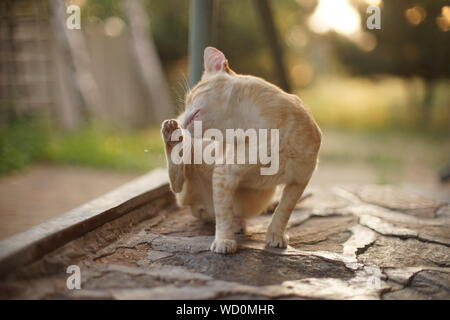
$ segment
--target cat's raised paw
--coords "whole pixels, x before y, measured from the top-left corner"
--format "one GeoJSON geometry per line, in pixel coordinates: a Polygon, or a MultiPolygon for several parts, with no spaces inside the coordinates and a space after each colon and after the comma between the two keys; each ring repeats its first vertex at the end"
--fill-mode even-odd
{"type": "Polygon", "coordinates": [[[266,235],[266,244],[268,247],[277,248],[286,248],[289,242],[289,237],[287,234],[268,231],[266,235]]]}
{"type": "MultiPolygon", "coordinates": [[[[165,120],[162,124],[161,132],[164,140],[167,143],[171,142],[171,137],[173,132],[178,129],[181,129],[180,125],[178,124],[177,120],[173,119],[168,119],[170,120],[165,120]]],[[[182,140],[182,135],[179,140],[178,142],[182,140]]]]}
{"type": "Polygon", "coordinates": [[[211,245],[210,249],[212,252],[226,254],[232,253],[236,252],[237,248],[237,243],[235,240],[227,239],[215,239],[211,245]]]}

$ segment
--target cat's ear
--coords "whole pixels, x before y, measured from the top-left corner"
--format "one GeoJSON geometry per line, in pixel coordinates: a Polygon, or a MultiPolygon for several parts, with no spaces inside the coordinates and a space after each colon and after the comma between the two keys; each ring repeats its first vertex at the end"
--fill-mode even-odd
{"type": "Polygon", "coordinates": [[[206,73],[213,73],[223,71],[227,71],[228,66],[227,59],[226,59],[224,54],[219,50],[213,47],[206,47],[204,51],[204,68],[206,73]]]}

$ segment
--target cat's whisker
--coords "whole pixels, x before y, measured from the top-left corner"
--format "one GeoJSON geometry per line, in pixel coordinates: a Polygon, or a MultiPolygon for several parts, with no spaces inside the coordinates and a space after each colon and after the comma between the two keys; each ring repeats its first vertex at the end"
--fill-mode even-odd
{"type": "Polygon", "coordinates": [[[181,73],[180,79],[176,81],[178,88],[173,90],[175,96],[176,104],[176,108],[178,113],[184,112],[185,98],[186,93],[190,90],[187,79],[186,75],[183,73],[181,73]]]}

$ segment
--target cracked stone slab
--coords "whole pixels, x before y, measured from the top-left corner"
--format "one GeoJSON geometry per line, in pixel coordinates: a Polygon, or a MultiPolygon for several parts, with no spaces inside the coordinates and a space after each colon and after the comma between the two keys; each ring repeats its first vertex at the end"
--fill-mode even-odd
{"type": "Polygon", "coordinates": [[[211,276],[217,279],[228,281],[236,281],[240,283],[258,286],[281,283],[286,280],[290,280],[314,277],[316,278],[327,277],[338,277],[343,279],[347,279],[352,277],[354,271],[348,270],[342,262],[328,260],[314,256],[286,256],[275,255],[265,251],[253,250],[243,250],[233,255],[219,255],[209,252],[194,254],[180,254],[158,261],[163,264],[182,266],[190,270],[211,276]]]}
{"type": "Polygon", "coordinates": [[[450,293],[450,275],[448,271],[426,270],[420,270],[422,271],[415,272],[408,280],[407,286],[395,291],[388,292],[382,297],[385,299],[412,299],[429,300],[434,299],[438,300],[449,299],[450,293]]]}
{"type": "Polygon", "coordinates": [[[386,289],[386,285],[380,286],[379,288],[371,287],[368,283],[369,278],[355,278],[349,281],[345,281],[341,279],[331,278],[326,278],[324,279],[308,279],[285,282],[283,285],[291,289],[297,296],[301,296],[312,299],[346,299],[350,300],[357,299],[362,299],[373,300],[378,299],[381,292],[386,289]]]}
{"type": "Polygon", "coordinates": [[[342,253],[343,243],[351,237],[352,233],[349,229],[357,224],[358,220],[356,217],[348,216],[330,216],[328,217],[313,217],[295,227],[290,227],[288,232],[290,236],[290,245],[295,248],[302,250],[322,250],[342,253]]]}
{"type": "Polygon", "coordinates": [[[423,242],[416,239],[403,239],[396,237],[391,237],[379,236],[375,242],[363,253],[358,256],[359,261],[364,263],[378,266],[382,268],[391,267],[401,268],[408,267],[424,267],[428,266],[433,267],[450,267],[450,251],[448,247],[439,244],[423,242]]]}
{"type": "Polygon", "coordinates": [[[380,234],[400,237],[401,238],[416,238],[423,241],[432,242],[450,246],[450,238],[448,233],[450,232],[450,228],[446,225],[436,226],[434,228],[430,226],[423,226],[419,224],[414,224],[415,228],[414,229],[410,229],[403,227],[398,226],[393,223],[387,219],[383,220],[377,217],[368,215],[363,215],[360,219],[360,224],[368,227],[375,231],[379,232],[380,234]],[[439,236],[436,236],[437,233],[439,236]],[[442,235],[445,237],[440,236],[442,235]]]}
{"type": "Polygon", "coordinates": [[[154,250],[150,250],[145,258],[137,262],[139,264],[137,265],[143,266],[147,264],[150,264],[161,259],[168,257],[173,256],[173,253],[169,252],[154,250]]]}
{"type": "Polygon", "coordinates": [[[180,209],[176,215],[172,214],[166,214],[158,216],[153,219],[147,224],[145,226],[146,231],[163,235],[182,236],[188,237],[191,236],[214,236],[214,224],[204,222],[195,218],[188,209],[180,209]]]}
{"type": "Polygon", "coordinates": [[[439,217],[450,217],[450,205],[445,205],[441,207],[436,211],[436,215],[439,217]]]}
{"type": "Polygon", "coordinates": [[[349,205],[351,203],[346,199],[341,197],[331,190],[327,188],[308,188],[305,192],[309,191],[311,194],[311,196],[298,203],[297,208],[303,209],[307,209],[310,211],[318,210],[316,211],[331,211],[339,208],[343,208],[349,205]]]}
{"type": "Polygon", "coordinates": [[[373,244],[377,237],[376,233],[360,224],[352,226],[351,231],[352,235],[343,245],[343,254],[357,261],[358,254],[365,252],[368,247],[373,244]]]}
{"type": "Polygon", "coordinates": [[[390,280],[394,281],[403,285],[407,284],[413,276],[422,271],[434,271],[450,273],[449,269],[438,267],[407,267],[403,268],[384,268],[384,272],[389,279],[390,280]]]}
{"type": "Polygon", "coordinates": [[[191,285],[195,283],[202,284],[213,279],[210,277],[199,273],[191,272],[183,267],[171,266],[164,267],[157,265],[146,268],[133,267],[121,265],[110,264],[103,267],[98,266],[92,270],[92,274],[86,276],[84,289],[108,289],[122,287],[130,288],[141,287],[157,287],[163,285],[174,284],[178,285],[187,284],[191,285]]]}
{"type": "Polygon", "coordinates": [[[209,251],[209,248],[214,237],[210,236],[184,237],[167,236],[161,236],[154,239],[151,243],[152,248],[155,250],[170,252],[174,253],[177,252],[197,253],[202,252],[209,251]]]}
{"type": "Polygon", "coordinates": [[[368,185],[363,186],[357,186],[346,188],[353,193],[364,202],[373,204],[393,210],[404,212],[409,214],[426,218],[435,218],[437,209],[446,203],[433,200],[427,199],[419,195],[411,193],[408,193],[392,186],[368,185]]]}
{"type": "Polygon", "coordinates": [[[208,250],[214,235],[214,226],[197,220],[187,210],[174,208],[173,198],[154,199],[147,203],[141,201],[139,207],[116,219],[112,220],[47,254],[33,263],[22,266],[2,279],[0,283],[0,298],[39,299],[303,299],[450,299],[450,225],[449,204],[421,198],[391,186],[354,186],[350,187],[310,189],[311,195],[301,201],[293,213],[288,225],[290,244],[286,249],[267,248],[264,239],[266,230],[271,218],[270,212],[248,221],[246,233],[238,236],[238,252],[232,255],[213,254],[208,250]],[[67,266],[73,264],[80,266],[82,274],[82,290],[67,290],[67,266]]]}

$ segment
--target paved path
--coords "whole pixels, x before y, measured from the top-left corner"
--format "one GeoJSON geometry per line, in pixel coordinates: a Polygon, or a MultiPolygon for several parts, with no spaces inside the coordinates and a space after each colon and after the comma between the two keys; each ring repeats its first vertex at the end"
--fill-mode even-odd
{"type": "Polygon", "coordinates": [[[0,240],[15,233],[20,232],[65,212],[108,192],[135,178],[139,174],[125,174],[88,168],[52,165],[34,165],[21,172],[0,177],[0,240]]]}

